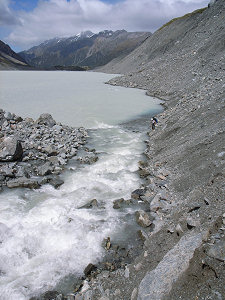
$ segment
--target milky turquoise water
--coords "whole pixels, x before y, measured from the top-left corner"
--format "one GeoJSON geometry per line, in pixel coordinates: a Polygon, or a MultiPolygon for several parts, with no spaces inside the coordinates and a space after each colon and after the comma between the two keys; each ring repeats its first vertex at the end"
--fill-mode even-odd
{"type": "Polygon", "coordinates": [[[30,117],[37,119],[41,113],[46,112],[51,113],[58,122],[74,126],[83,126],[89,128],[95,126],[100,122],[115,125],[133,118],[142,114],[159,108],[158,100],[146,96],[143,90],[111,86],[103,83],[115,76],[107,74],[90,72],[46,71],[0,71],[0,108],[15,113],[24,117],[30,117]]]}

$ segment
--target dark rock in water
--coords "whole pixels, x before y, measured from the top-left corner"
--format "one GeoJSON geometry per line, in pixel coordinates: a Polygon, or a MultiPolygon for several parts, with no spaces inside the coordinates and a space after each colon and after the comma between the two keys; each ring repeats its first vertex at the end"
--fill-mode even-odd
{"type": "Polygon", "coordinates": [[[95,199],[92,200],[86,204],[79,208],[82,208],[80,209],[84,208],[89,209],[94,207],[98,207],[98,201],[95,199]]]}
{"type": "Polygon", "coordinates": [[[96,266],[91,263],[89,264],[88,265],[84,270],[84,272],[85,276],[86,276],[90,275],[92,271],[96,270],[96,266]]]}
{"type": "Polygon", "coordinates": [[[120,198],[122,199],[114,200],[113,203],[113,208],[116,209],[120,209],[121,208],[123,203],[125,202],[124,198],[120,198]]]}
{"type": "Polygon", "coordinates": [[[28,300],[61,300],[66,299],[63,296],[63,295],[56,291],[48,291],[46,292],[42,295],[39,297],[33,297],[28,300]]]}
{"type": "Polygon", "coordinates": [[[132,192],[131,197],[132,198],[137,200],[140,199],[141,196],[144,196],[146,190],[144,189],[136,189],[136,190],[132,192]]]}
{"type": "Polygon", "coordinates": [[[39,182],[37,180],[24,177],[20,177],[20,178],[13,179],[8,181],[7,183],[7,187],[10,188],[19,188],[21,187],[33,189],[39,188],[40,186],[39,182]]]}
{"type": "Polygon", "coordinates": [[[56,122],[50,114],[46,113],[42,114],[41,114],[39,118],[36,121],[37,124],[41,125],[45,125],[49,127],[53,127],[55,124],[56,126],[56,122]]]}
{"type": "Polygon", "coordinates": [[[42,179],[40,183],[41,185],[45,184],[49,184],[53,186],[53,187],[57,189],[57,188],[61,186],[64,182],[59,176],[55,175],[49,175],[51,176],[46,176],[42,179]]]}
{"type": "Polygon", "coordinates": [[[55,188],[57,189],[58,188],[63,184],[64,184],[64,182],[59,176],[55,176],[51,178],[49,182],[49,184],[50,184],[55,188]]]}
{"type": "Polygon", "coordinates": [[[23,149],[20,141],[15,138],[7,137],[5,138],[4,138],[0,145],[0,162],[11,162],[21,160],[23,156],[23,149]]]}
{"type": "Polygon", "coordinates": [[[102,246],[107,250],[109,250],[111,247],[111,241],[110,237],[108,237],[104,239],[102,243],[102,246]]]}

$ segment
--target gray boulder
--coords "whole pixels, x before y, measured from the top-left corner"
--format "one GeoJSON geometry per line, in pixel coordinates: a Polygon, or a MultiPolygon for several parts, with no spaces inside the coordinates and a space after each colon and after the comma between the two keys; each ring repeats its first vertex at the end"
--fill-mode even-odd
{"type": "Polygon", "coordinates": [[[13,137],[6,137],[4,138],[3,138],[1,143],[0,144],[0,162],[8,162],[21,160],[23,156],[23,149],[20,141],[13,137]]]}
{"type": "Polygon", "coordinates": [[[7,183],[7,187],[10,188],[19,188],[21,187],[33,189],[39,188],[39,182],[37,180],[24,177],[20,177],[20,178],[13,179],[8,181],[7,183]]]}
{"type": "Polygon", "coordinates": [[[42,114],[41,114],[39,118],[36,121],[36,123],[40,125],[44,125],[50,127],[54,127],[52,126],[56,125],[56,122],[50,114],[46,113],[42,114]]]}

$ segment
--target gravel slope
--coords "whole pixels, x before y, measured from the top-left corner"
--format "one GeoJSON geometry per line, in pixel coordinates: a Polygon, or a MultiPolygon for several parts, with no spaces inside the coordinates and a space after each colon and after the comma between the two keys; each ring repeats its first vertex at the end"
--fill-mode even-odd
{"type": "Polygon", "coordinates": [[[225,280],[224,263],[225,259],[224,168],[225,149],[224,140],[224,114],[225,84],[224,80],[225,62],[225,31],[224,27],[225,5],[224,0],[218,0],[214,5],[204,10],[179,19],[159,30],[146,40],[142,45],[121,61],[115,61],[103,67],[101,71],[126,74],[123,76],[110,80],[109,84],[146,89],[148,94],[165,100],[165,111],[158,116],[159,123],[154,131],[150,130],[146,150],[147,162],[145,166],[145,187],[148,191],[149,213],[154,219],[155,228],[153,232],[148,231],[142,255],[124,269],[105,275],[99,275],[89,283],[89,293],[94,299],[153,300],[225,299],[224,284],[225,280]]]}

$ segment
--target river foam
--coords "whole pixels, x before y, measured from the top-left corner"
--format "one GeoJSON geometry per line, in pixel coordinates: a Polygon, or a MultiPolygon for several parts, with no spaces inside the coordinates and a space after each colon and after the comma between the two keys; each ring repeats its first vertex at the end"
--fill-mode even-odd
{"type": "Polygon", "coordinates": [[[82,275],[84,269],[90,262],[95,263],[103,257],[104,251],[101,245],[104,238],[115,234],[121,230],[124,224],[123,217],[125,213],[112,208],[113,200],[123,197],[128,200],[131,192],[140,185],[140,180],[136,172],[138,168],[137,161],[141,159],[141,154],[143,150],[143,137],[141,133],[135,133],[127,131],[118,126],[109,126],[105,125],[100,129],[89,132],[99,155],[99,159],[95,164],[76,166],[66,172],[64,185],[57,191],[49,185],[45,185],[41,189],[33,191],[26,190],[10,191],[0,194],[1,226],[5,228],[0,250],[0,268],[1,272],[0,283],[1,300],[12,299],[25,300],[46,290],[53,289],[62,279],[71,274],[82,275]],[[94,197],[99,203],[99,207],[92,209],[79,209],[94,197]]]}

